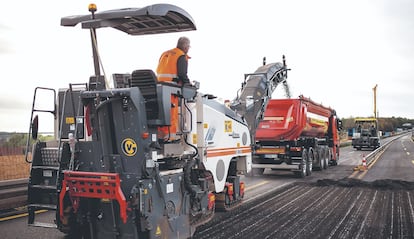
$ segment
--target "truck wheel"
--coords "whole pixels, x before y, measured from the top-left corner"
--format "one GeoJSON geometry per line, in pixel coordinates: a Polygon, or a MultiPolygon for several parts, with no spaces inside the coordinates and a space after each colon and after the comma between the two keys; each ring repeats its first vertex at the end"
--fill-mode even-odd
{"type": "Polygon", "coordinates": [[[322,149],[320,151],[321,170],[325,170],[327,168],[326,164],[325,151],[326,150],[322,149]]]}
{"type": "Polygon", "coordinates": [[[299,167],[299,171],[295,171],[295,175],[300,178],[304,178],[306,176],[307,168],[307,159],[308,155],[307,154],[307,150],[305,149],[303,149],[302,154],[302,158],[299,167]]]}
{"type": "Polygon", "coordinates": [[[329,154],[329,148],[324,148],[323,152],[324,168],[325,169],[327,169],[329,166],[329,159],[330,161],[329,154]]]}
{"type": "Polygon", "coordinates": [[[318,171],[322,171],[324,167],[324,161],[323,156],[321,152],[321,150],[317,149],[315,149],[314,158],[316,164],[315,165],[315,169],[320,170],[318,171]]]}
{"type": "Polygon", "coordinates": [[[312,148],[309,148],[308,154],[306,155],[308,155],[306,163],[306,175],[309,176],[312,174],[312,170],[314,157],[314,152],[312,148]]]}

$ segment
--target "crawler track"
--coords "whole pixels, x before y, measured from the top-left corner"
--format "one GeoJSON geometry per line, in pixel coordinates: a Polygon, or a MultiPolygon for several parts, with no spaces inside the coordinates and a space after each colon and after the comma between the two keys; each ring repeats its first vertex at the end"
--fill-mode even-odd
{"type": "Polygon", "coordinates": [[[384,180],[368,183],[350,179],[338,180],[340,181],[321,180],[316,183],[295,183],[262,198],[241,206],[236,209],[224,214],[218,214],[213,220],[197,229],[194,238],[321,238],[414,238],[414,183],[399,181],[384,180]]]}

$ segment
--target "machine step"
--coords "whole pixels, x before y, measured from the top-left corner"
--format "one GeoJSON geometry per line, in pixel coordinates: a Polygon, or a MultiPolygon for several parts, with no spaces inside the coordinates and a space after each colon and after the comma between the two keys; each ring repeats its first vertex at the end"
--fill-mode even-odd
{"type": "Polygon", "coordinates": [[[32,169],[36,169],[51,170],[57,170],[55,171],[59,170],[59,167],[55,166],[32,166],[32,169]]]}
{"type": "Polygon", "coordinates": [[[44,209],[55,210],[57,209],[57,206],[53,204],[28,204],[28,208],[44,209]]]}
{"type": "Polygon", "coordinates": [[[30,226],[36,227],[51,228],[57,228],[57,225],[52,223],[51,223],[35,222],[31,224],[27,224],[30,226]]]}
{"type": "Polygon", "coordinates": [[[29,187],[37,189],[48,190],[57,190],[57,187],[54,185],[29,185],[29,187]]]}

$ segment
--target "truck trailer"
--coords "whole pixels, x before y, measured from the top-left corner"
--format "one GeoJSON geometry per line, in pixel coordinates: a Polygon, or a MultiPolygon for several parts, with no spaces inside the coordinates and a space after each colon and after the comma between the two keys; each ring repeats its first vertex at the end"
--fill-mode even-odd
{"type": "Polygon", "coordinates": [[[290,170],[300,177],[311,175],[313,169],[321,170],[325,169],[330,165],[337,165],[339,158],[339,132],[341,128],[341,121],[337,118],[336,111],[330,108],[314,102],[309,98],[300,96],[296,99],[271,99],[265,109],[263,118],[259,123],[254,139],[252,173],[255,174],[263,174],[265,168],[276,170],[290,170]]]}

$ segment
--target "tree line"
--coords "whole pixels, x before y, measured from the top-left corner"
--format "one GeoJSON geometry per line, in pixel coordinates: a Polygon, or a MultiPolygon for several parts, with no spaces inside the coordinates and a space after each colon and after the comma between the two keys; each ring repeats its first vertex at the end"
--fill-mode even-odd
{"type": "MultiPolygon", "coordinates": [[[[403,128],[403,124],[410,123],[414,126],[414,119],[411,119],[399,117],[391,117],[387,118],[382,117],[378,118],[378,130],[385,132],[392,132],[397,131],[397,128],[403,128]]],[[[343,130],[347,130],[355,127],[354,124],[355,118],[341,118],[342,122],[343,130]]]]}
{"type": "MultiPolygon", "coordinates": [[[[28,133],[5,133],[0,142],[0,146],[3,147],[17,147],[26,146],[28,137],[28,133]]],[[[39,135],[37,140],[44,141],[48,141],[53,140],[54,136],[48,135],[39,135]]],[[[30,140],[30,145],[32,145],[33,144],[35,140],[31,139],[30,140]]]]}

